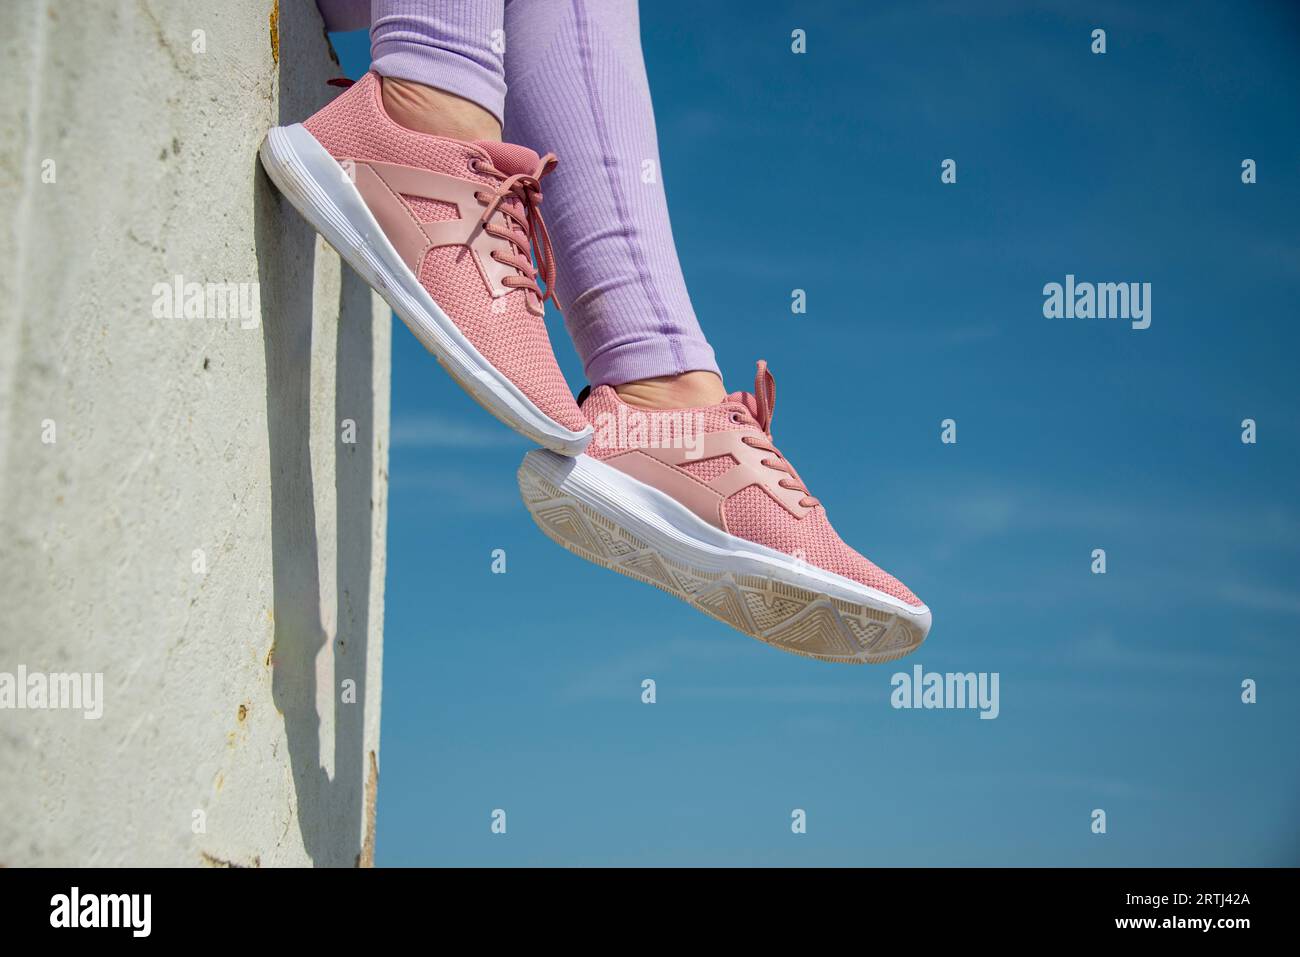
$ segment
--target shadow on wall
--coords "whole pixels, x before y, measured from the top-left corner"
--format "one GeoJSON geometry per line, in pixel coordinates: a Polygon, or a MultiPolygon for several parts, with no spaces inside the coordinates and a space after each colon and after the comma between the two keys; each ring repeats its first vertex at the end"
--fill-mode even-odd
{"type": "MultiPolygon", "coordinates": [[[[344,263],[338,306],[335,421],[330,425],[335,441],[338,630],[333,649],[334,686],[325,696],[333,708],[333,778],[321,764],[322,738],[318,712],[317,659],[328,638],[321,611],[315,493],[310,442],[311,374],[316,233],[273,186],[254,156],[255,227],[263,321],[271,479],[274,622],[272,697],[284,718],[297,799],[298,821],[306,852],[317,867],[372,864],[373,840],[361,834],[367,775],[364,730],[371,568],[373,445],[364,432],[357,443],[341,443],[338,422],[350,417],[365,431],[373,420],[373,355],[370,290],[344,263]],[[341,704],[340,683],[347,677],[356,680],[356,703],[341,704]]],[[[293,69],[299,58],[316,53],[324,27],[312,4],[280,4],[279,31],[279,124],[299,122],[331,99],[331,88],[303,78],[307,72],[293,69]]]]}

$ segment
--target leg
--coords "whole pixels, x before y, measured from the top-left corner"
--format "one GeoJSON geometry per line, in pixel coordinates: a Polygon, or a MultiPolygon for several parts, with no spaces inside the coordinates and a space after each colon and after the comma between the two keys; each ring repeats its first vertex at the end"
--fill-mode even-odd
{"type": "Polygon", "coordinates": [[[596,431],[584,454],[568,461],[541,450],[528,453],[518,473],[523,500],[544,532],[579,555],[677,595],[706,613],[784,650],[832,662],[885,662],[918,648],[930,629],[930,611],[906,586],[848,546],[830,525],[823,507],[772,441],[775,379],[760,360],[753,392],[726,394],[688,298],[674,249],[660,177],[655,132],[633,0],[506,0],[506,134],[512,140],[556,150],[562,159],[548,194],[567,322],[594,387],[580,408],[596,431]]]}
{"type": "Polygon", "coordinates": [[[591,434],[551,350],[544,320],[544,304],[554,273],[541,210],[541,184],[555,164],[525,147],[499,142],[504,87],[501,59],[502,0],[373,0],[372,71],[305,122],[271,129],[261,149],[263,165],[279,189],[394,311],[472,397],[506,424],[543,446],[571,456],[585,448],[591,434]]]}
{"type": "Polygon", "coordinates": [[[368,29],[370,25],[370,0],[316,0],[318,9],[322,16],[327,30],[331,32],[341,32],[368,29]]]}
{"type": "Polygon", "coordinates": [[[371,27],[372,70],[384,77],[383,92],[384,107],[395,121],[410,129],[463,140],[500,140],[505,91],[501,49],[504,41],[502,0],[372,0],[371,27]]]}
{"type": "Polygon", "coordinates": [[[726,396],[711,348],[703,336],[689,298],[675,250],[662,181],[651,99],[640,46],[636,0],[508,0],[506,7],[506,139],[559,154],[560,163],[546,188],[559,269],[557,297],[564,304],[566,323],[592,385],[610,384],[630,403],[647,407],[674,408],[716,404],[726,396]]]}
{"type": "Polygon", "coordinates": [[[500,49],[502,40],[502,0],[462,0],[452,8],[443,0],[316,0],[328,31],[372,30],[372,68],[386,79],[382,100],[391,117],[407,128],[464,140],[500,140],[505,84],[500,49]]]}

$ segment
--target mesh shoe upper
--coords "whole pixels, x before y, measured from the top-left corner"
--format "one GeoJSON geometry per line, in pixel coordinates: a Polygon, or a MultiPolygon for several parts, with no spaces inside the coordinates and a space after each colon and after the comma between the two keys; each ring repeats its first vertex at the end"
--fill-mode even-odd
{"type": "Polygon", "coordinates": [[[594,389],[582,404],[582,412],[596,431],[586,453],[659,488],[730,534],[769,547],[918,607],[923,604],[905,585],[844,543],[830,524],[823,506],[807,492],[796,472],[770,444],[770,423],[775,387],[762,362],[754,393],[734,393],[718,406],[656,412],[626,405],[609,385],[594,389]],[[664,449],[665,440],[683,428],[696,429],[705,437],[697,443],[696,456],[680,449],[691,445],[689,438],[676,449],[664,449]]]}

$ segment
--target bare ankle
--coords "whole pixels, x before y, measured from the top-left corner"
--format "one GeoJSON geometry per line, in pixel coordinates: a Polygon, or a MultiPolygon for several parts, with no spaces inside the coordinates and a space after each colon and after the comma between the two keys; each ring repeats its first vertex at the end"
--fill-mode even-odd
{"type": "Polygon", "coordinates": [[[501,141],[501,124],[492,114],[475,103],[454,94],[418,83],[398,78],[383,77],[381,86],[383,106],[389,117],[402,126],[415,131],[462,140],[480,140],[501,141]]]}
{"type": "Polygon", "coordinates": [[[709,371],[690,371],[679,375],[658,377],[630,382],[614,386],[616,392],[625,403],[642,408],[657,409],[687,408],[716,405],[723,401],[727,394],[721,379],[716,373],[709,371]]]}

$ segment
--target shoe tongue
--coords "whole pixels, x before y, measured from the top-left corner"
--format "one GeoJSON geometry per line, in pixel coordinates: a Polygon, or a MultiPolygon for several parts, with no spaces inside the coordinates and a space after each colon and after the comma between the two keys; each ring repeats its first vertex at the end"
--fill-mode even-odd
{"type": "Polygon", "coordinates": [[[765,360],[758,360],[754,393],[740,392],[728,394],[728,401],[743,404],[760,429],[770,434],[772,416],[775,400],[775,386],[774,379],[767,366],[765,360]]]}
{"type": "Polygon", "coordinates": [[[534,151],[521,145],[492,141],[474,141],[473,145],[487,153],[496,169],[508,176],[521,173],[532,174],[537,168],[540,162],[540,156],[534,151]]]}
{"type": "Polygon", "coordinates": [[[759,414],[757,398],[753,394],[746,392],[736,392],[728,395],[726,401],[736,403],[743,404],[756,422],[759,421],[759,414]]]}

